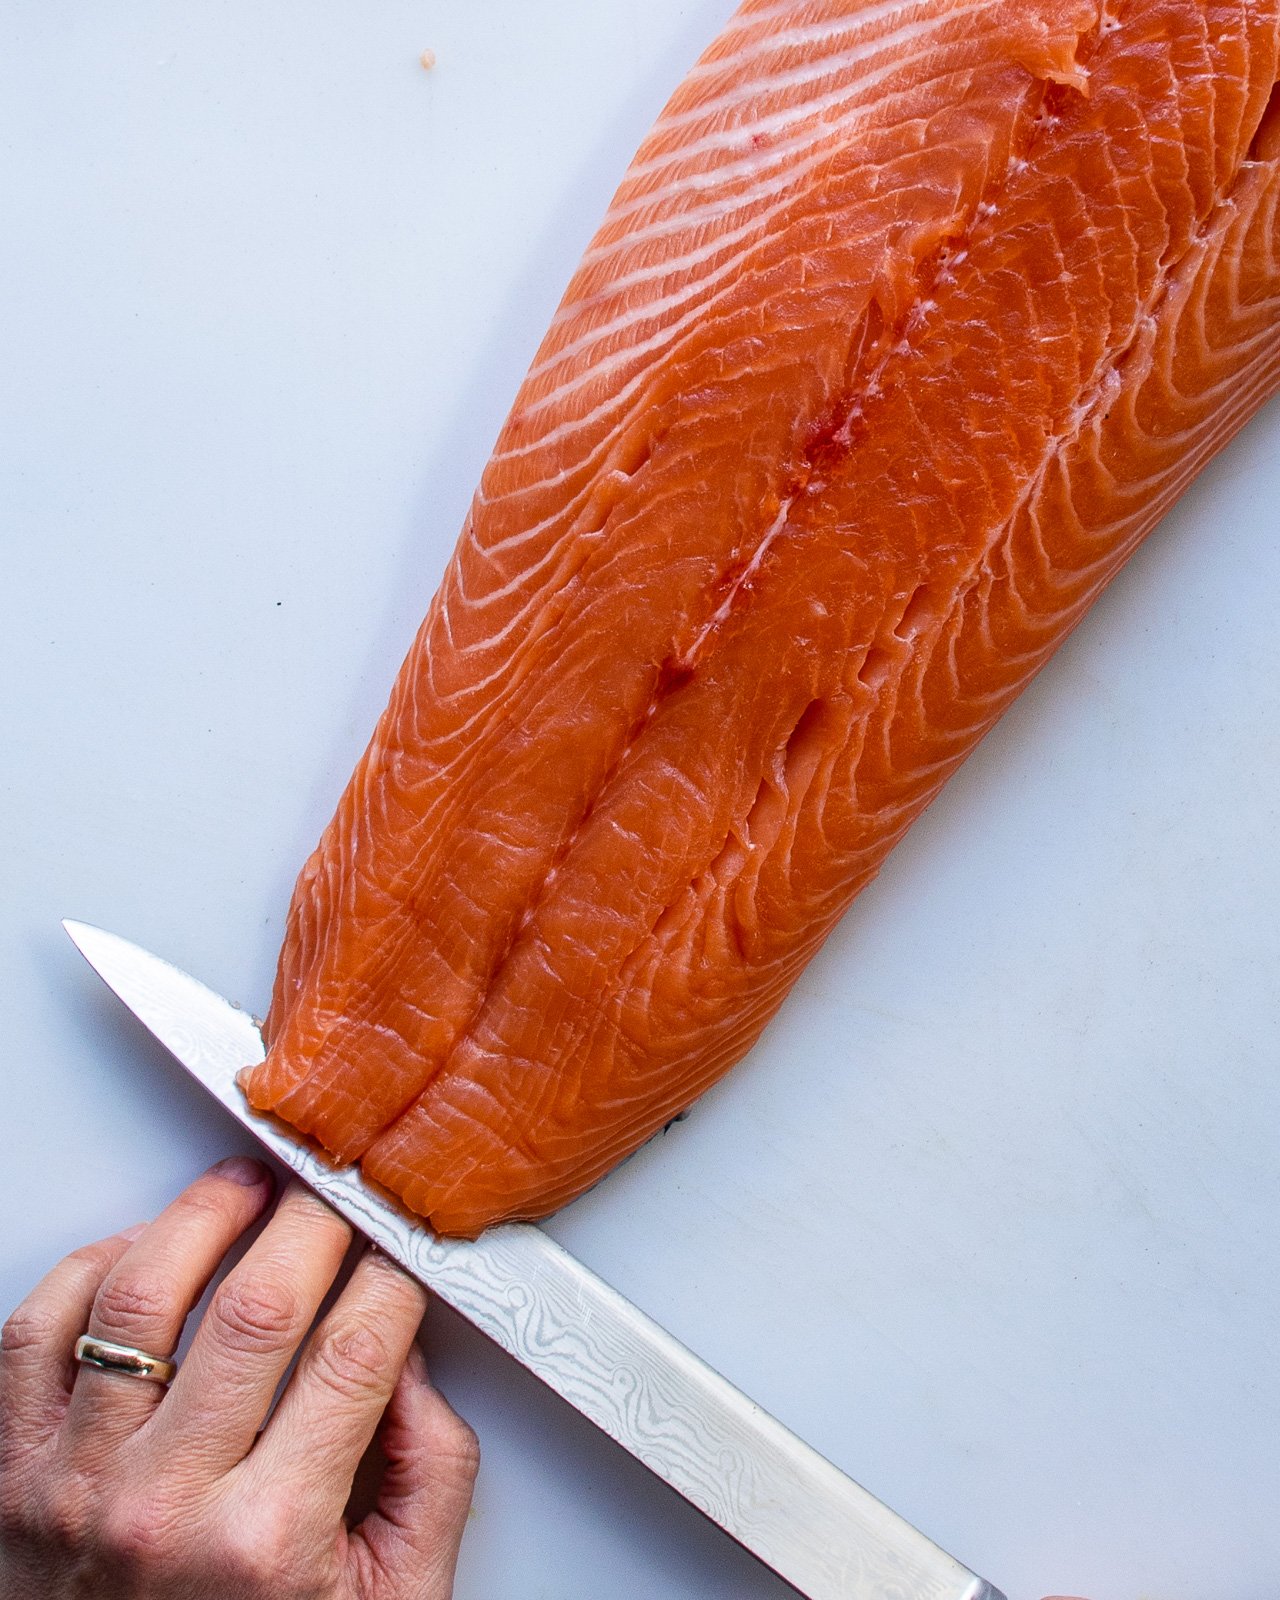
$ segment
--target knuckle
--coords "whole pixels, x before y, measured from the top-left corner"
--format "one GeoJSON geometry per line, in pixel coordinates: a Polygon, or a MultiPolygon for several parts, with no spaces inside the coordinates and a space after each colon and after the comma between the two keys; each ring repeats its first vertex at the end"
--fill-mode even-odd
{"type": "Polygon", "coordinates": [[[64,1473],[40,1495],[34,1497],[30,1515],[44,1542],[57,1551],[72,1553],[83,1551],[92,1543],[95,1530],[92,1499],[86,1495],[74,1474],[64,1473]]]}
{"type": "Polygon", "coordinates": [[[64,1265],[83,1267],[100,1276],[108,1271],[116,1259],[116,1253],[105,1240],[84,1245],[72,1251],[64,1260],[64,1265]]]}
{"type": "Polygon", "coordinates": [[[390,1353],[384,1340],[375,1329],[361,1324],[352,1324],[334,1330],[321,1338],[314,1353],[313,1370],[323,1385],[343,1398],[355,1400],[389,1389],[390,1353]]]}
{"type": "Polygon", "coordinates": [[[268,1499],[225,1522],[218,1543],[218,1564],[231,1592],[268,1593],[276,1600],[294,1593],[304,1575],[300,1570],[314,1554],[315,1541],[303,1539],[298,1532],[299,1524],[282,1500],[268,1499]]]}
{"type": "Polygon", "coordinates": [[[67,1559],[80,1560],[103,1549],[102,1531],[109,1506],[109,1497],[102,1485],[72,1465],[62,1452],[40,1451],[8,1466],[0,1482],[0,1547],[37,1553],[51,1562],[67,1559]]]}
{"type": "Polygon", "coordinates": [[[432,1445],[432,1452],[437,1461],[447,1465],[461,1477],[474,1480],[479,1470],[481,1458],[480,1441],[474,1429],[455,1412],[450,1409],[443,1411],[438,1421],[432,1445]]]}
{"type": "Polygon", "coordinates": [[[481,1463],[481,1448],[478,1436],[473,1428],[460,1418],[454,1416],[452,1437],[445,1453],[461,1473],[474,1481],[481,1463]]]}
{"type": "Polygon", "coordinates": [[[0,1355],[19,1356],[47,1346],[56,1341],[61,1331],[57,1320],[50,1312],[28,1302],[18,1306],[9,1316],[0,1328],[0,1355]]]}
{"type": "Polygon", "coordinates": [[[209,1319],[217,1335],[223,1343],[238,1352],[252,1354],[275,1354],[291,1345],[295,1337],[298,1314],[294,1296],[281,1286],[264,1277],[233,1277],[225,1281],[216,1293],[210,1306],[209,1319]]]}
{"type": "Polygon", "coordinates": [[[127,1336],[148,1336],[169,1321],[169,1298],[160,1282],[144,1277],[112,1273],[104,1282],[98,1292],[94,1306],[94,1319],[97,1326],[112,1333],[121,1333],[127,1336]]]}
{"type": "Polygon", "coordinates": [[[176,1518],[172,1509],[160,1500],[127,1496],[104,1510],[98,1541],[104,1551],[127,1570],[158,1569],[165,1564],[173,1547],[176,1518]]]}

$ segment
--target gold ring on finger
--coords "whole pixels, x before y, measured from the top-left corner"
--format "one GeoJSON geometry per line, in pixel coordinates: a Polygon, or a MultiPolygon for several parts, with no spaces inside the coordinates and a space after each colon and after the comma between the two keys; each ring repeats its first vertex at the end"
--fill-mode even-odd
{"type": "Polygon", "coordinates": [[[177,1364],[172,1360],[156,1356],[139,1348],[99,1339],[86,1334],[77,1339],[74,1349],[74,1358],[78,1363],[123,1376],[168,1385],[177,1372],[177,1364]]]}

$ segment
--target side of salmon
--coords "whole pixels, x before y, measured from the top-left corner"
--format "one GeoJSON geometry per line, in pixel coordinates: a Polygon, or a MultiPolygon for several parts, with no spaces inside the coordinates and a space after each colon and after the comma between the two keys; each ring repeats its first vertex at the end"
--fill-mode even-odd
{"type": "Polygon", "coordinates": [[[691,73],[643,146],[568,292],[495,450],[453,560],[372,742],[296,891],[271,1011],[269,1058],[248,1080],[248,1095],[367,1169],[445,1232],[472,1234],[499,1217],[544,1215],[581,1191],[700,1093],[748,1049],[823,938],[903,833],[1195,474],[1280,383],[1280,13],[1277,0],[881,4],[752,0],[691,73]]]}

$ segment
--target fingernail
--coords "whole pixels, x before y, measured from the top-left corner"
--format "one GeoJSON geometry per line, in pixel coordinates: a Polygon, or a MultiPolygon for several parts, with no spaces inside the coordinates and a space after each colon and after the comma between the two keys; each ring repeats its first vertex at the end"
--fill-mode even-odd
{"type": "Polygon", "coordinates": [[[119,1230],[119,1236],[131,1242],[136,1241],[146,1230],[150,1224],[144,1221],[119,1230]]]}
{"type": "Polygon", "coordinates": [[[211,1167],[208,1175],[224,1179],[247,1188],[259,1186],[269,1181],[270,1173],[263,1163],[247,1156],[234,1156],[221,1160],[211,1167]]]}

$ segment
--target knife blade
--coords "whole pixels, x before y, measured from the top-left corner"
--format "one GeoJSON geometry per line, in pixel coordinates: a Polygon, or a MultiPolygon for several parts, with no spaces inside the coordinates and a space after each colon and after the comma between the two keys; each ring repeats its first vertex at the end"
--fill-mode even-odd
{"type": "Polygon", "coordinates": [[[179,969],[119,936],[80,921],[62,923],[84,958],[122,1002],[228,1112],[351,1224],[810,1600],[1005,1600],[998,1590],[959,1563],[784,1426],[534,1225],[493,1226],[474,1242],[440,1238],[350,1167],[336,1168],[281,1124],[252,1112],[236,1084],[237,1072],[264,1059],[261,1027],[250,1015],[179,969]]]}

